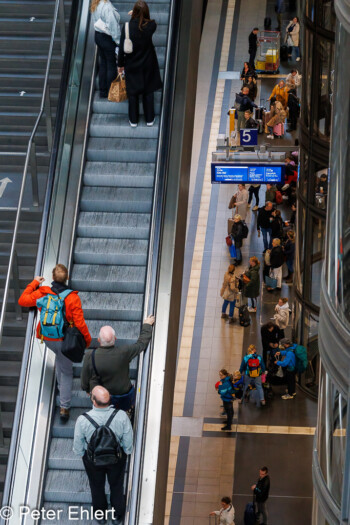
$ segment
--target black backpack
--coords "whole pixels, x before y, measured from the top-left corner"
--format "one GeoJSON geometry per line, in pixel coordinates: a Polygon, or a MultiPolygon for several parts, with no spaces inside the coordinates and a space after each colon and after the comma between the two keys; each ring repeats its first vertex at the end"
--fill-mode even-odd
{"type": "Polygon", "coordinates": [[[240,325],[246,327],[250,325],[251,321],[247,305],[241,305],[239,309],[239,321],[240,325]]]}
{"type": "Polygon", "coordinates": [[[249,231],[248,227],[245,221],[243,219],[242,221],[242,236],[244,239],[248,237],[249,231]]]}
{"type": "Polygon", "coordinates": [[[115,409],[105,424],[100,426],[86,413],[82,415],[96,428],[92,435],[86,451],[88,460],[95,466],[107,466],[114,465],[120,462],[123,457],[123,452],[117,439],[113,431],[109,427],[109,426],[119,410],[115,409]]]}

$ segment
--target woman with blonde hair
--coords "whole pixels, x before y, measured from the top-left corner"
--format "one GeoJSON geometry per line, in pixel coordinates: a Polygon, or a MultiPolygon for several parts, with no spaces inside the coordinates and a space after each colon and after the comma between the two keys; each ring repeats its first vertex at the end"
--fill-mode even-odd
{"type": "Polygon", "coordinates": [[[234,220],[231,231],[231,235],[233,239],[235,244],[236,254],[236,265],[239,265],[242,261],[241,246],[242,248],[244,235],[243,230],[243,225],[242,218],[239,214],[235,214],[237,215],[234,215],[234,220]]]}
{"type": "Polygon", "coordinates": [[[237,299],[238,289],[236,285],[235,270],[235,265],[231,264],[225,274],[221,290],[220,295],[224,300],[222,308],[222,313],[221,318],[226,319],[228,318],[230,324],[234,324],[234,312],[235,304],[237,299]],[[227,307],[229,304],[229,315],[226,314],[227,307]]]}
{"type": "Polygon", "coordinates": [[[121,32],[119,23],[120,21],[120,16],[118,12],[109,0],[92,0],[90,6],[90,10],[95,30],[95,42],[98,48],[99,60],[99,89],[101,98],[107,98],[112,81],[117,77],[117,55],[121,32]]]}
{"type": "Polygon", "coordinates": [[[270,112],[270,119],[267,123],[267,127],[269,134],[267,137],[269,139],[274,139],[273,129],[276,125],[280,124],[284,124],[286,117],[286,112],[283,106],[283,105],[280,101],[276,101],[272,107],[271,111],[270,112]]]}

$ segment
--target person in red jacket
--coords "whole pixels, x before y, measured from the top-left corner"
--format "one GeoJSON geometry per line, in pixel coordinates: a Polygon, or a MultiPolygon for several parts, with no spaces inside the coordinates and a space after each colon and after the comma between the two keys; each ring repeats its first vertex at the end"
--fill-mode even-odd
{"type": "MultiPolygon", "coordinates": [[[[69,411],[71,402],[73,374],[73,363],[66,357],[61,352],[62,343],[63,339],[50,339],[43,337],[47,347],[51,349],[56,355],[56,372],[58,387],[60,395],[60,418],[62,422],[67,422],[69,418],[69,411]]],[[[50,286],[39,286],[45,281],[44,277],[36,276],[32,282],[26,287],[19,300],[19,304],[24,307],[35,307],[37,300],[52,292],[59,294],[68,289],[68,286],[65,284],[68,279],[68,270],[63,264],[57,264],[52,273],[53,281],[50,286]]],[[[84,337],[86,344],[87,349],[91,342],[91,337],[87,326],[84,317],[80,299],[77,291],[73,291],[64,299],[65,307],[65,314],[67,321],[77,327],[84,337]]],[[[37,328],[37,338],[42,339],[39,320],[37,328]]]]}

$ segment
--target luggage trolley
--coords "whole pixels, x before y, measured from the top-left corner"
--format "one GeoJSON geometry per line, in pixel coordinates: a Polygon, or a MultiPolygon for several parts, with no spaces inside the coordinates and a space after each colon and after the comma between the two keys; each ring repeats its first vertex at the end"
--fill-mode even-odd
{"type": "Polygon", "coordinates": [[[280,31],[260,31],[258,37],[258,47],[255,62],[256,73],[271,73],[276,74],[279,72],[280,60],[280,31]]]}

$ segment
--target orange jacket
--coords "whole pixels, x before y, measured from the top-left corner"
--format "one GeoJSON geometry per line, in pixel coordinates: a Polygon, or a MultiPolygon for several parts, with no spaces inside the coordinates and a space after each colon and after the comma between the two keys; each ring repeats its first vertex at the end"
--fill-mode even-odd
{"type": "MultiPolygon", "coordinates": [[[[73,322],[74,326],[76,326],[83,335],[86,342],[86,347],[88,348],[91,342],[91,336],[85,321],[80,299],[77,291],[74,291],[68,295],[65,300],[65,313],[68,322],[73,322]]],[[[36,306],[36,300],[52,292],[51,288],[47,286],[41,286],[37,280],[33,280],[26,288],[19,299],[19,305],[26,307],[32,307],[36,306]]],[[[41,339],[40,330],[40,320],[37,327],[37,338],[41,339]]]]}

